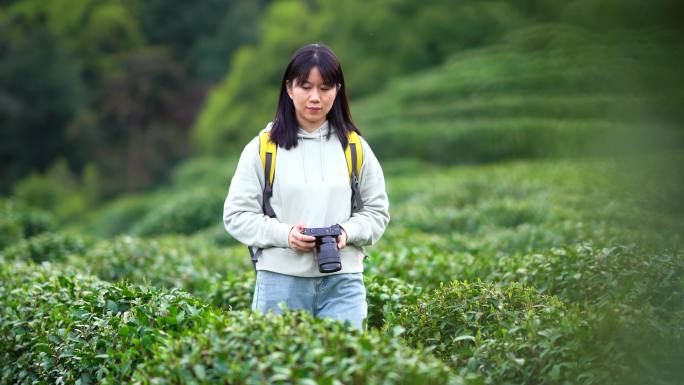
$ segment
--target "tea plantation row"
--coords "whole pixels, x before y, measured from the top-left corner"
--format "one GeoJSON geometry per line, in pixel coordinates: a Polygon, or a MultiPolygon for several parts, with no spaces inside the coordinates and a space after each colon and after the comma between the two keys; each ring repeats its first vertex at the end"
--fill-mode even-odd
{"type": "MultiPolygon", "coordinates": [[[[133,381],[149,378],[150,383],[255,382],[270,380],[306,383],[309,378],[325,384],[335,378],[345,383],[406,383],[436,380],[398,358],[396,367],[389,363],[388,348],[420,357],[419,363],[440,373],[443,369],[420,350],[427,348],[452,370],[441,380],[471,383],[669,383],[680,377],[684,343],[684,255],[675,248],[677,226],[682,226],[675,214],[642,204],[648,196],[633,188],[638,180],[617,182],[612,163],[568,161],[545,164],[528,163],[444,169],[409,163],[389,165],[388,174],[404,172],[407,176],[387,178],[393,221],[380,243],[368,249],[365,278],[368,291],[370,337],[383,341],[360,347],[365,361],[389,368],[385,371],[349,364],[350,356],[329,356],[328,350],[307,357],[306,352],[320,347],[312,334],[300,334],[301,343],[279,327],[247,322],[255,276],[243,247],[213,241],[213,228],[188,236],[167,235],[154,238],[119,237],[100,240],[77,234],[56,232],[53,224],[38,215],[19,215],[31,211],[3,202],[7,228],[32,235],[3,249],[3,334],[8,336],[2,358],[12,362],[34,362],[41,351],[55,362],[57,372],[14,365],[2,372],[6,383],[33,376],[44,383],[62,376],[133,381]],[[127,294],[123,300],[112,299],[109,317],[123,318],[129,302],[145,297],[141,292],[175,293],[212,316],[197,315],[197,328],[181,305],[172,305],[175,330],[156,323],[151,328],[148,350],[130,347],[141,354],[110,363],[78,358],[79,367],[54,352],[70,349],[61,341],[23,340],[22,328],[34,327],[28,335],[75,332],[66,320],[77,299],[61,297],[74,290],[58,276],[90,287],[103,279],[127,294]],[[220,334],[227,322],[241,322],[235,337],[220,334]],[[50,280],[39,296],[30,289],[50,280]],[[259,367],[257,357],[268,357],[269,367],[259,367]],[[330,374],[313,370],[318,359],[330,374]],[[254,344],[241,358],[227,359],[254,344]],[[230,338],[247,338],[246,347],[230,338]],[[335,365],[338,359],[356,368],[335,365]],[[50,260],[48,267],[31,264],[50,260]],[[259,368],[248,377],[246,368],[259,368]]],[[[129,349],[125,337],[118,330],[97,344],[92,333],[79,338],[86,344],[94,344],[92,357],[129,349]]],[[[294,316],[277,321],[314,330],[320,321],[294,316]]],[[[86,329],[96,327],[104,315],[78,322],[86,329]]],[[[347,330],[333,329],[330,338],[352,338],[347,330]]],[[[362,342],[345,340],[351,348],[362,342]]],[[[103,313],[109,305],[98,300],[103,313]]]]}

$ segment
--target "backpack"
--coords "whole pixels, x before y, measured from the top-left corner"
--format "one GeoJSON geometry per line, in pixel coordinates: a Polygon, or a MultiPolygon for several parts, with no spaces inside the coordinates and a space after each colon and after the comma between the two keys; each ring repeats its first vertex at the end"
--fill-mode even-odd
{"type": "MultiPolygon", "coordinates": [[[[270,139],[270,131],[262,131],[259,136],[259,149],[260,157],[264,173],[265,186],[263,191],[262,208],[264,214],[272,218],[276,216],[270,204],[270,199],[272,195],[272,188],[275,175],[275,164],[277,149],[277,145],[270,139]]],[[[359,176],[363,161],[363,155],[362,146],[359,134],[353,131],[348,134],[348,144],[344,151],[348,169],[350,183],[352,190],[352,211],[363,209],[363,202],[361,196],[359,184],[359,176]]],[[[253,262],[255,266],[259,254],[254,252],[251,247],[248,247],[253,262]]]]}

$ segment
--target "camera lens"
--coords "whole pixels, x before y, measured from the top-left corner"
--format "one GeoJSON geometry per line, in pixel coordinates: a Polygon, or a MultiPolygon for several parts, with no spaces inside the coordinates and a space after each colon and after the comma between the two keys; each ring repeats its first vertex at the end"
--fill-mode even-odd
{"type": "Polygon", "coordinates": [[[325,236],[320,238],[320,244],[317,245],[318,251],[318,257],[319,271],[322,273],[329,273],[341,270],[341,260],[335,237],[331,236],[325,236]]]}

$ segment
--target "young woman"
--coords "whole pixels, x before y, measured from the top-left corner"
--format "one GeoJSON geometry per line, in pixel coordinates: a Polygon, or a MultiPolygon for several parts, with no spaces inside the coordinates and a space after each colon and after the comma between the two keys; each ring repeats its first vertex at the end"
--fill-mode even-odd
{"type": "Polygon", "coordinates": [[[269,181],[265,176],[265,165],[260,156],[260,135],[247,144],[242,153],[225,201],[223,216],[225,228],[235,239],[251,247],[255,254],[256,281],[252,310],[279,313],[281,301],[290,309],[304,309],[316,317],[328,317],[348,322],[363,331],[367,314],[366,290],[363,281],[364,246],[375,243],[382,235],[389,221],[389,206],[382,170],[368,143],[359,136],[363,159],[361,163],[357,193],[362,204],[352,204],[352,188],[345,150],[352,132],[361,133],[351,120],[342,68],[335,54],[324,44],[311,44],[296,50],[285,70],[274,120],[263,129],[277,147],[275,158],[275,170],[269,202],[264,201],[266,185],[269,181]],[[304,228],[329,227],[337,224],[341,226],[341,234],[336,238],[342,269],[331,273],[320,273],[314,237],[301,234],[304,228]]]}

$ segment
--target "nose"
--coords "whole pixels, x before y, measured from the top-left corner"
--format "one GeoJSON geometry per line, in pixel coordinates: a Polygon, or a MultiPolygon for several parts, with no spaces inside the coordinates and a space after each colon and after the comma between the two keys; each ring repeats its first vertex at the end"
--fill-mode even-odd
{"type": "Polygon", "coordinates": [[[320,99],[319,95],[319,91],[315,88],[313,88],[310,94],[310,96],[309,98],[311,102],[318,102],[320,99]]]}

